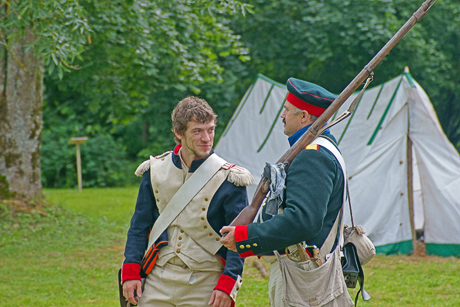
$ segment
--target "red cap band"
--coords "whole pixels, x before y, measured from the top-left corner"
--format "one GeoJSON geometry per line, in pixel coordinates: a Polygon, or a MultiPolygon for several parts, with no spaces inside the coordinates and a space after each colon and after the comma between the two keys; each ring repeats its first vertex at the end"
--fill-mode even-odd
{"type": "Polygon", "coordinates": [[[286,98],[287,101],[296,107],[302,110],[304,110],[311,114],[315,116],[320,116],[326,109],[308,103],[302,100],[291,93],[289,92],[286,98]]]}

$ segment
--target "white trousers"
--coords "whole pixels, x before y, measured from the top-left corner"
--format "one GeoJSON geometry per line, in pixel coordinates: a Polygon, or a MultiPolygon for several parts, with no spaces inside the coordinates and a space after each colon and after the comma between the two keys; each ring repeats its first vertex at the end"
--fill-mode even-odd
{"type": "Polygon", "coordinates": [[[208,303],[214,289],[222,272],[215,271],[194,271],[183,265],[179,265],[170,263],[166,263],[165,267],[155,266],[151,273],[146,277],[142,298],[139,299],[139,307],[209,307],[208,303]]]}

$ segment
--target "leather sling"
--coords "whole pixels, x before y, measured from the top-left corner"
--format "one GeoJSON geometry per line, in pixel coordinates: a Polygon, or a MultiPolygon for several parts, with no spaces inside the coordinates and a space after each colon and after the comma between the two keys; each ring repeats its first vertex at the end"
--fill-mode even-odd
{"type": "Polygon", "coordinates": [[[154,224],[150,233],[147,251],[148,251],[159,237],[168,227],[193,198],[207,183],[227,161],[221,158],[216,154],[211,154],[199,167],[185,182],[170,200],[161,214],[154,224]]]}

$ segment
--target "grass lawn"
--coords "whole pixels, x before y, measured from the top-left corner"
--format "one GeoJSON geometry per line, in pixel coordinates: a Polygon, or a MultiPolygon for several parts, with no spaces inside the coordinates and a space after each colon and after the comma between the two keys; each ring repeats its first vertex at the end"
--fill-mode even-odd
{"type": "MultiPolygon", "coordinates": [[[[137,193],[137,187],[127,188],[84,189],[81,193],[75,190],[45,190],[45,195],[56,205],[27,212],[16,212],[12,218],[13,212],[5,204],[0,204],[0,306],[14,307],[93,306],[118,306],[118,298],[116,274],[123,258],[123,249],[131,215],[133,211],[137,193]]],[[[460,259],[451,257],[447,258],[427,256],[386,256],[378,255],[364,267],[366,278],[366,289],[373,298],[367,302],[359,301],[359,306],[460,306],[460,259]]],[[[243,277],[244,282],[237,301],[237,307],[257,307],[268,306],[267,286],[269,280],[261,276],[259,270],[254,266],[256,258],[250,257],[246,262],[243,277]]],[[[350,289],[352,298],[358,289],[350,289]]]]}

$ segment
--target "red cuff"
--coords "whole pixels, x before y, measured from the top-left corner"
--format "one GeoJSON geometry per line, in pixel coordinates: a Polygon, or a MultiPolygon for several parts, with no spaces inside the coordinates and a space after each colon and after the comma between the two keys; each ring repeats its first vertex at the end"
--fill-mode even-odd
{"type": "Polygon", "coordinates": [[[215,290],[221,291],[227,294],[232,300],[231,307],[234,307],[235,305],[236,298],[241,286],[242,282],[241,276],[238,276],[236,281],[231,277],[227,275],[222,274],[220,277],[216,286],[214,289],[215,290]]]}
{"type": "Polygon", "coordinates": [[[124,263],[122,269],[122,283],[128,280],[141,280],[140,271],[140,264],[134,263],[124,263]]]}
{"type": "Polygon", "coordinates": [[[236,282],[234,279],[229,276],[225,275],[222,274],[219,279],[217,284],[214,290],[218,290],[222,291],[230,296],[231,293],[236,282]]]}
{"type": "MultiPolygon", "coordinates": [[[[248,225],[238,225],[235,227],[235,231],[234,235],[235,239],[235,244],[238,245],[238,242],[244,241],[248,239],[247,226],[248,225]]],[[[243,258],[256,255],[251,251],[247,251],[239,254],[241,258],[243,258]]]]}
{"type": "Polygon", "coordinates": [[[234,236],[235,238],[235,242],[243,241],[248,239],[247,229],[247,225],[237,225],[235,228],[234,236]]]}

